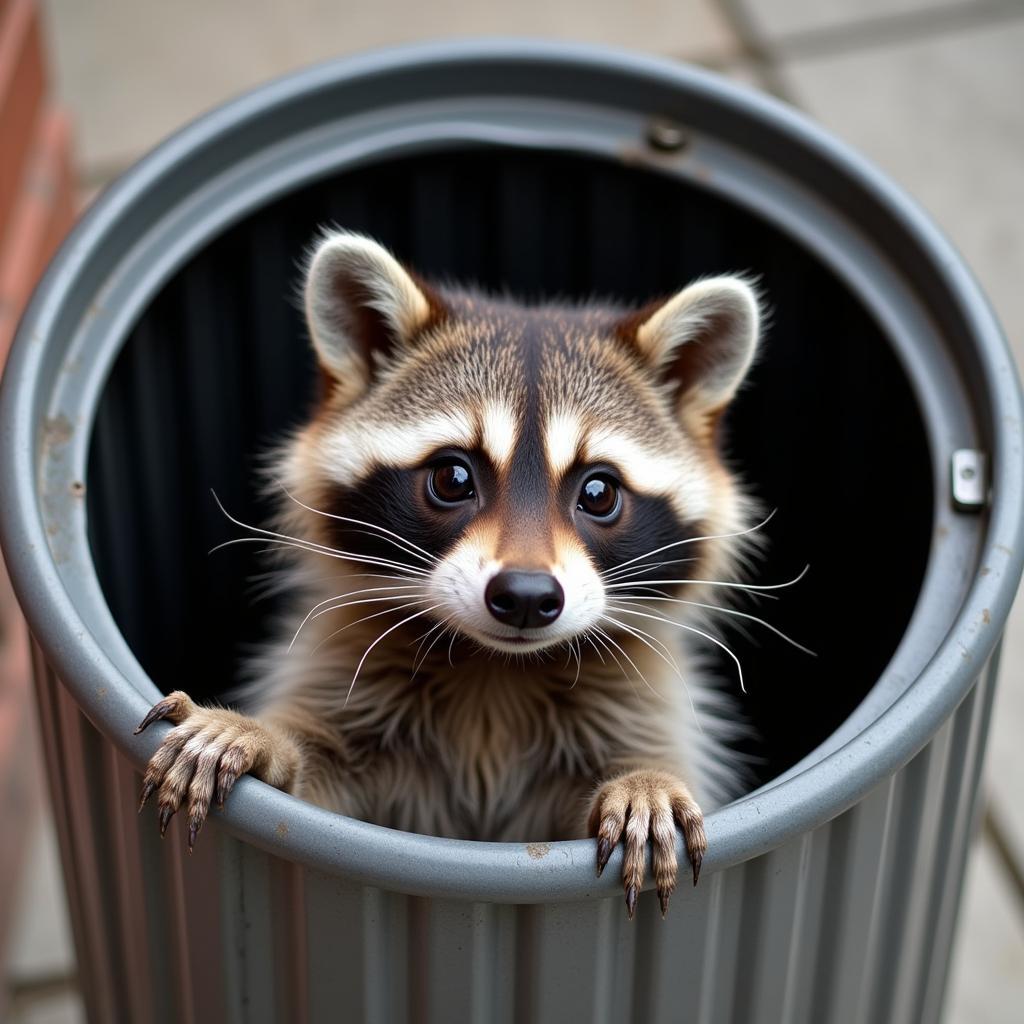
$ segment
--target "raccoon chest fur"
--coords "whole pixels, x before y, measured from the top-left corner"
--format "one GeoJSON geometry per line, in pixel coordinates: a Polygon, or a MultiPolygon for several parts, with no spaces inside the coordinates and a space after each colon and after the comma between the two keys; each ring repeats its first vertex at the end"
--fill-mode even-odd
{"type": "Polygon", "coordinates": [[[664,764],[673,761],[671,737],[652,727],[651,709],[639,701],[632,709],[610,680],[588,680],[587,693],[573,686],[573,675],[539,664],[524,667],[481,658],[479,664],[446,664],[402,687],[393,680],[370,680],[341,723],[359,792],[353,811],[359,816],[386,826],[451,837],[503,841],[546,840],[579,836],[581,812],[596,780],[626,762],[642,731],[644,745],[664,764]]]}

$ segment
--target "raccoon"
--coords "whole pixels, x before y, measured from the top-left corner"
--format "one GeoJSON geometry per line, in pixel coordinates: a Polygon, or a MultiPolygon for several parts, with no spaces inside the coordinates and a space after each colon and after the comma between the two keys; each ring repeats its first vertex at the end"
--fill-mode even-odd
{"type": "Polygon", "coordinates": [[[138,731],[163,718],[174,724],[146,768],[140,807],[156,792],[161,834],[178,808],[187,808],[190,850],[213,802],[221,805],[242,773],[337,812],[389,827],[448,837],[525,842],[594,837],[597,874],[623,842],[622,882],[630,918],[644,881],[647,844],[663,914],[677,882],[676,825],[680,828],[696,885],[706,845],[702,809],[726,802],[744,786],[744,762],[727,744],[741,725],[736,709],[700,665],[700,647],[719,642],[702,617],[734,582],[758,511],[720,455],[720,420],[755,358],[761,317],[756,289],[739,275],[705,279],[636,311],[603,304],[531,305],[426,283],[368,237],[332,230],[314,245],[304,279],[304,306],[324,386],[313,416],[275,453],[270,474],[281,508],[273,529],[249,528],[282,551],[290,610],[275,640],[251,667],[240,711],[199,706],[179,690],[154,705],[138,731]]]}

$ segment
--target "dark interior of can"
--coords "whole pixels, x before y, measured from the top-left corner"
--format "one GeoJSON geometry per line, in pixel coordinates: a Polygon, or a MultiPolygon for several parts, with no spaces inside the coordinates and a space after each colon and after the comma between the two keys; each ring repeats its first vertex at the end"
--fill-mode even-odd
{"type": "MultiPolygon", "coordinates": [[[[773,312],[761,357],[727,422],[727,455],[766,506],[779,510],[765,529],[771,541],[756,570],[756,583],[784,582],[811,565],[802,582],[746,607],[818,653],[809,658],[754,622],[722,632],[743,663],[748,693],[740,698],[759,738],[751,742],[764,780],[785,769],[823,740],[866,695],[895,650],[915,604],[929,548],[933,498],[926,436],[911,388],[882,331],[837,276],[782,231],[723,199],[647,170],[559,153],[486,149],[421,156],[341,173],[267,206],[215,239],[168,283],[143,314],[118,359],[98,408],[87,485],[90,537],[98,573],[114,615],[142,664],[162,689],[184,688],[197,697],[221,695],[236,683],[240,662],[266,635],[279,598],[261,596],[258,577],[267,567],[255,544],[207,552],[238,533],[216,509],[211,488],[234,515],[257,524],[269,515],[256,480],[261,453],[308,412],[315,374],[294,295],[300,257],[319,226],[332,223],[373,234],[421,273],[527,296],[607,296],[638,302],[673,291],[695,277],[741,270],[758,275],[773,312]]],[[[731,664],[721,662],[723,686],[738,688],[731,664]]]]}

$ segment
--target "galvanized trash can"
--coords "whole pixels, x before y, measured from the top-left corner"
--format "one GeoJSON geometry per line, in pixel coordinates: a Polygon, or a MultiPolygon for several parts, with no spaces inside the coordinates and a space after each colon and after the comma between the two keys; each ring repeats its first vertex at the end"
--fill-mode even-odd
{"type": "Polygon", "coordinates": [[[603,50],[493,41],[406,49],[322,66],[264,87],[202,118],[137,165],[91,209],[53,263],[23,323],[3,384],[0,427],[3,550],[35,638],[36,682],[83,987],[93,1021],[932,1021],[939,1018],[993,691],[998,643],[1022,569],[1021,397],[1010,356],[984,299],[950,247],[911,203],[860,159],[785,107],[697,70],[603,50]],[[664,922],[649,892],[627,922],[614,869],[595,879],[592,843],[480,844],[405,834],[332,815],[245,778],[190,858],[176,821],[166,842],[136,813],[140,769],[159,737],[131,733],[160,691],[180,686],[207,698],[224,692],[275,604],[253,597],[254,556],[206,551],[232,534],[208,494],[252,521],[266,513],[253,472],[258,454],[305,410],[312,382],[299,316],[290,303],[297,259],[317,226],[329,221],[374,234],[423,272],[523,293],[647,299],[703,274],[744,269],[760,275],[775,312],[764,356],[730,423],[730,452],[775,515],[762,581],[780,580],[810,562],[811,574],[761,613],[819,651],[813,660],[767,638],[735,636],[746,670],[759,789],[708,818],[709,849],[699,887],[678,893],[664,922]]]}

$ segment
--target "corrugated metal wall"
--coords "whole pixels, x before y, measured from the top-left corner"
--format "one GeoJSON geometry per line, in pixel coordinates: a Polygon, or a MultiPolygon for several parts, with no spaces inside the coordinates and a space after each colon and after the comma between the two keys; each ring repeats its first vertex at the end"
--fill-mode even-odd
{"type": "Polygon", "coordinates": [[[619,897],[572,903],[518,906],[425,899],[358,885],[281,860],[229,836],[212,820],[190,856],[176,819],[162,841],[149,819],[136,814],[140,779],[95,730],[37,655],[40,707],[83,989],[93,1022],[311,1021],[532,1022],[609,1021],[774,1024],[781,1022],[931,1022],[939,1019],[991,704],[992,673],[987,672],[931,742],[899,772],[838,818],[768,854],[703,878],[696,890],[679,890],[667,919],[661,919],[653,892],[643,894],[635,921],[628,922],[619,897]]]}

